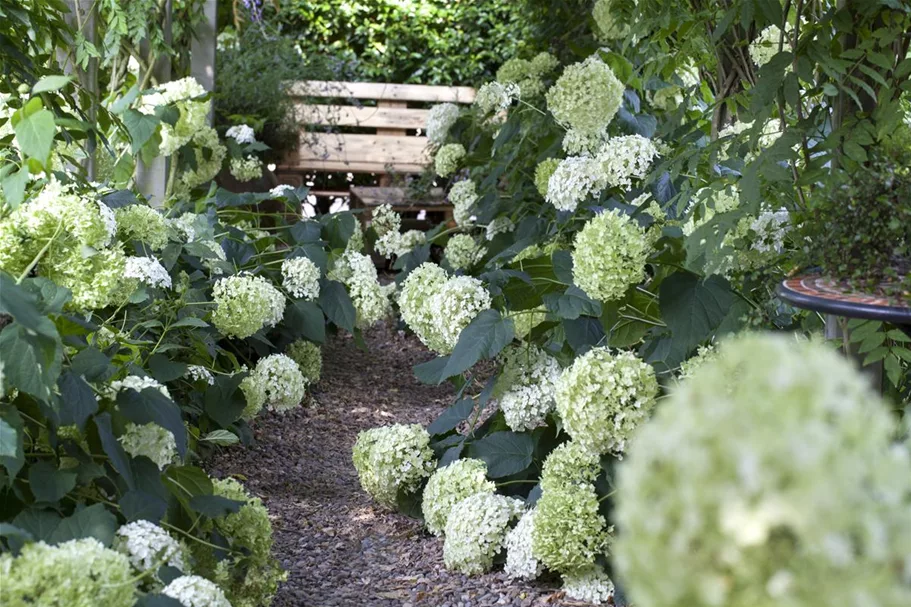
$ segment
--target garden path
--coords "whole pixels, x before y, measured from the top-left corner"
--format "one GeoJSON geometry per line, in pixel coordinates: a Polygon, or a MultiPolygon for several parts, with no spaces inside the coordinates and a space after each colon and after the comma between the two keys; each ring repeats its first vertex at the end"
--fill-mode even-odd
{"type": "Polygon", "coordinates": [[[359,431],[393,422],[428,424],[448,405],[451,394],[448,386],[432,387],[420,384],[412,375],[412,366],[433,357],[417,340],[387,327],[374,329],[366,337],[368,352],[358,350],[349,334],[332,339],[324,348],[323,378],[313,390],[313,402],[282,416],[267,412],[255,423],[256,444],[249,448],[227,449],[207,464],[215,476],[234,475],[243,480],[252,493],[262,498],[272,515],[275,532],[275,553],[290,576],[273,602],[275,607],[350,607],[373,606],[448,607],[585,605],[565,598],[554,584],[512,582],[500,571],[472,577],[446,571],[442,561],[442,541],[427,534],[416,520],[380,509],[360,488],[350,452],[359,431]]]}

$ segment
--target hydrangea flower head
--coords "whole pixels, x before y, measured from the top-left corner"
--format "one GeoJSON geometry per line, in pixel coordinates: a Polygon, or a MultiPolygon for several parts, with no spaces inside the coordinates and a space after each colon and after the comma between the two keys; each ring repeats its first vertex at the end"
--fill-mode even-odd
{"type": "Polygon", "coordinates": [[[367,328],[391,315],[391,304],[385,291],[379,283],[376,267],[369,256],[353,251],[346,251],[336,263],[334,271],[337,277],[348,287],[350,296],[356,311],[356,325],[360,328],[367,328]]]}
{"type": "Polygon", "coordinates": [[[593,566],[580,572],[563,576],[563,590],[567,596],[573,599],[598,605],[608,602],[613,595],[615,587],[608,575],[599,566],[593,566]]]}
{"type": "Polygon", "coordinates": [[[628,24],[619,22],[612,13],[611,11],[614,0],[597,0],[594,5],[592,15],[596,25],[596,34],[598,39],[605,42],[613,40],[627,38],[629,29],[628,24]]]}
{"type": "Polygon", "coordinates": [[[442,535],[451,510],[461,500],[478,493],[493,494],[496,489],[495,483],[486,479],[487,466],[481,459],[458,459],[445,467],[438,469],[431,475],[422,495],[422,511],[427,530],[437,536],[442,535]]]}
{"type": "Polygon", "coordinates": [[[207,183],[214,179],[221,169],[228,150],[222,144],[215,129],[207,126],[203,126],[194,132],[192,141],[196,164],[196,168],[183,171],[179,176],[176,192],[177,196],[185,196],[194,188],[207,183]]]}
{"type": "Polygon", "coordinates": [[[134,457],[144,456],[151,460],[161,470],[178,460],[178,452],[175,438],[172,432],[153,422],[140,425],[131,422],[126,425],[124,434],[118,438],[125,451],[134,457]]]}
{"type": "Polygon", "coordinates": [[[559,59],[543,51],[530,60],[515,58],[506,61],[498,70],[496,74],[497,82],[507,86],[511,84],[518,87],[518,96],[527,99],[536,98],[543,94],[545,89],[543,78],[559,66],[559,59]]]}
{"type": "Polygon", "coordinates": [[[576,359],[572,365],[563,371],[556,388],[556,408],[562,419],[566,430],[573,440],[582,447],[598,454],[611,452],[622,453],[627,441],[654,406],[658,390],[658,385],[653,368],[629,352],[614,352],[602,347],[593,349],[576,359]]]}
{"type": "Polygon", "coordinates": [[[490,308],[492,301],[489,293],[479,279],[467,276],[459,276],[448,279],[441,287],[431,303],[432,310],[436,310],[440,342],[427,345],[442,354],[449,354],[455,346],[463,329],[482,311],[490,308]]]}
{"type": "Polygon", "coordinates": [[[235,125],[228,128],[226,132],[226,137],[234,138],[239,144],[248,144],[256,142],[255,133],[254,129],[246,124],[239,125],[235,125]]]}
{"type": "Polygon", "coordinates": [[[472,208],[478,200],[478,196],[475,183],[470,180],[464,180],[455,183],[450,189],[448,197],[454,208],[453,214],[453,218],[457,225],[461,227],[469,225],[472,221],[472,208]]]}
{"type": "Polygon", "coordinates": [[[171,399],[171,396],[166,386],[162,384],[150,377],[134,375],[129,375],[120,380],[111,382],[110,387],[112,394],[111,399],[116,398],[116,394],[124,389],[130,389],[137,392],[141,392],[146,389],[156,389],[165,397],[171,399]]]}
{"type": "Polygon", "coordinates": [[[203,381],[209,385],[214,385],[215,381],[214,377],[210,371],[206,367],[198,365],[188,365],[185,377],[188,377],[192,381],[203,381]]]}
{"type": "Polygon", "coordinates": [[[428,137],[432,143],[439,145],[444,143],[448,135],[451,128],[457,120],[459,115],[459,109],[457,105],[450,103],[434,105],[429,111],[426,127],[426,132],[428,137]]]}
{"type": "Polygon", "coordinates": [[[425,262],[409,274],[403,283],[398,299],[399,308],[403,320],[425,345],[435,344],[440,345],[442,341],[438,331],[437,314],[433,307],[433,300],[439,290],[448,279],[448,275],[444,269],[432,262],[425,262]]]}
{"type": "Polygon", "coordinates": [[[782,604],[828,607],[846,599],[898,607],[911,601],[908,573],[911,562],[911,457],[906,446],[895,445],[896,419],[852,363],[823,344],[774,334],[746,334],[722,342],[719,357],[700,366],[691,378],[679,384],[653,418],[635,436],[619,469],[615,518],[620,530],[613,557],[633,602],[644,607],[722,604],[731,607],[782,604]]]}
{"type": "Polygon", "coordinates": [[[306,257],[286,258],[282,265],[283,287],[295,298],[310,300],[318,299],[320,288],[319,281],[321,273],[319,267],[306,257]]]}
{"type": "Polygon", "coordinates": [[[482,115],[495,114],[505,111],[511,104],[513,100],[519,97],[520,91],[518,85],[514,83],[502,83],[494,81],[483,84],[477,92],[474,104],[480,111],[482,115]]]}
{"type": "Polygon", "coordinates": [[[594,483],[600,471],[600,464],[598,455],[575,441],[569,441],[560,445],[551,452],[544,461],[540,482],[543,491],[558,488],[565,485],[594,483]]]}
{"type": "Polygon", "coordinates": [[[624,84],[618,80],[609,66],[600,60],[595,54],[581,62],[567,67],[551,89],[546,94],[547,106],[558,122],[582,133],[592,135],[604,132],[620,107],[624,90],[624,84]]]}
{"type": "Polygon", "coordinates": [[[531,580],[537,578],[542,572],[543,566],[534,555],[532,537],[534,529],[534,521],[537,511],[533,508],[523,514],[516,526],[508,532],[505,540],[506,556],[504,571],[510,578],[531,580]]]}
{"type": "Polygon", "coordinates": [[[492,220],[487,226],[485,232],[485,237],[487,241],[492,241],[497,235],[507,233],[513,232],[516,226],[510,217],[500,216],[492,220]]]}
{"type": "Polygon", "coordinates": [[[486,248],[479,245],[470,234],[456,234],[450,238],[445,249],[445,257],[451,267],[456,270],[462,269],[466,270],[469,269],[478,263],[486,253],[486,248]]]}
{"type": "Polygon", "coordinates": [[[450,513],[445,528],[445,538],[443,552],[444,562],[447,568],[457,570],[467,575],[483,573],[492,567],[494,558],[503,547],[511,521],[520,516],[524,510],[524,501],[491,493],[476,493],[455,504],[450,513]]]}
{"type": "Polygon", "coordinates": [[[115,210],[115,214],[120,237],[125,241],[136,240],[142,242],[154,250],[160,250],[167,244],[169,231],[167,223],[163,215],[151,207],[140,204],[133,204],[115,210]]]}
{"type": "Polygon", "coordinates": [[[608,139],[598,153],[597,158],[602,164],[602,170],[607,182],[611,186],[629,190],[633,180],[640,180],[644,178],[651,166],[653,161],[659,154],[655,145],[648,139],[639,135],[625,135],[608,139]]]}
{"type": "Polygon", "coordinates": [[[436,174],[442,177],[448,177],[458,170],[462,160],[466,154],[466,149],[461,143],[450,143],[442,146],[436,153],[434,163],[436,174]]]}
{"type": "Polygon", "coordinates": [[[585,571],[593,565],[597,556],[605,551],[609,538],[605,518],[600,514],[598,498],[594,486],[590,484],[565,484],[550,487],[543,492],[536,505],[536,514],[532,537],[533,554],[549,569],[564,574],[571,574],[585,571]]]}
{"type": "Polygon", "coordinates": [[[163,589],[161,593],[178,601],[185,607],[232,607],[230,603],[219,586],[204,578],[196,575],[186,575],[177,578],[172,581],[163,589]]]}
{"type": "Polygon", "coordinates": [[[298,367],[308,383],[315,383],[319,381],[321,375],[322,365],[322,357],[320,347],[316,344],[303,339],[299,339],[289,345],[285,353],[297,363],[298,367]]]}
{"type": "Polygon", "coordinates": [[[213,323],[224,335],[243,339],[252,335],[264,327],[272,327],[279,323],[284,315],[285,297],[266,279],[260,276],[244,275],[236,275],[216,281],[213,290],[213,300],[217,306],[212,317],[213,323]]]}
{"type": "Polygon", "coordinates": [[[155,572],[164,564],[184,571],[183,547],[165,529],[151,522],[144,520],[138,520],[119,527],[115,535],[114,549],[126,555],[133,567],[140,573],[151,570],[155,572]]]}
{"type": "Polygon", "coordinates": [[[430,475],[434,468],[433,452],[429,446],[430,436],[424,428],[417,424],[406,425],[397,424],[375,428],[359,433],[353,451],[353,460],[362,488],[378,502],[389,509],[395,509],[399,490],[409,493],[417,490],[422,480],[430,475]]]}
{"type": "Polygon", "coordinates": [[[524,345],[522,346],[508,346],[498,357],[503,366],[494,391],[506,423],[514,431],[530,430],[540,425],[554,406],[555,383],[560,375],[560,367],[556,360],[535,346],[524,345]]]}
{"type": "Polygon", "coordinates": [[[232,158],[229,165],[229,169],[232,176],[240,182],[248,182],[262,177],[262,162],[255,156],[249,155],[243,158],[232,158]]]}
{"type": "Polygon", "coordinates": [[[587,156],[571,156],[560,161],[548,179],[547,193],[544,198],[557,209],[563,211],[573,211],[589,197],[598,195],[607,186],[607,177],[605,173],[603,164],[595,158],[587,156]]]}
{"type": "Polygon", "coordinates": [[[106,547],[94,537],[67,541],[56,546],[50,546],[43,542],[26,544],[16,558],[7,552],[0,555],[0,575],[3,581],[3,604],[17,606],[34,605],[87,607],[97,605],[108,607],[131,607],[136,601],[136,582],[127,557],[106,547]]]}
{"type": "Polygon", "coordinates": [[[591,298],[606,302],[622,299],[628,288],[645,280],[645,266],[651,247],[645,230],[620,210],[614,209],[595,215],[576,235],[572,254],[574,283],[591,298]]]}
{"type": "Polygon", "coordinates": [[[171,278],[167,271],[156,258],[148,256],[132,256],[125,259],[124,277],[134,279],[147,286],[156,287],[169,288],[173,285],[171,278]]]}
{"type": "Polygon", "coordinates": [[[398,233],[401,228],[401,218],[399,214],[393,210],[392,206],[388,204],[382,204],[371,213],[371,225],[379,238],[393,232],[398,233]]]}
{"type": "MultiPolygon", "coordinates": [[[[757,37],[749,44],[748,51],[751,60],[759,67],[761,67],[769,62],[779,51],[779,44],[781,40],[782,33],[780,28],[776,25],[770,25],[761,31],[757,37]]],[[[787,51],[789,47],[789,41],[787,36],[784,37],[784,47],[787,51]]]]}
{"type": "Polygon", "coordinates": [[[255,381],[264,387],[265,397],[265,405],[271,410],[283,412],[298,406],[305,396],[308,383],[293,359],[283,354],[273,354],[260,359],[257,363],[254,373],[256,377],[255,381]]]}
{"type": "Polygon", "coordinates": [[[550,178],[562,161],[557,158],[547,158],[539,163],[536,167],[534,181],[536,189],[542,197],[546,197],[548,192],[550,178]]]}

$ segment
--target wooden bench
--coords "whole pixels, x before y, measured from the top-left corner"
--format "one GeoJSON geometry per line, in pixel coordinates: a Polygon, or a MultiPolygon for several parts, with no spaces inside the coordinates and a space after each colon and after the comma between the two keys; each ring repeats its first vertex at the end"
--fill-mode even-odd
{"type": "Polygon", "coordinates": [[[434,188],[426,198],[418,200],[407,199],[404,187],[392,187],[394,175],[420,174],[431,161],[428,137],[416,133],[423,132],[429,112],[428,105],[445,102],[469,104],[475,99],[474,88],[381,83],[320,81],[299,81],[290,85],[289,90],[294,100],[296,117],[301,124],[332,132],[302,132],[298,149],[285,154],[275,172],[280,182],[297,186],[304,185],[306,175],[316,172],[361,173],[377,175],[377,186],[354,186],[347,190],[315,190],[310,193],[319,197],[350,197],[350,207],[366,209],[361,218],[368,222],[371,208],[388,202],[399,211],[435,213],[441,212],[446,220],[451,220],[452,208],[445,200],[442,190],[434,188]],[[314,98],[326,103],[313,103],[314,98]]]}

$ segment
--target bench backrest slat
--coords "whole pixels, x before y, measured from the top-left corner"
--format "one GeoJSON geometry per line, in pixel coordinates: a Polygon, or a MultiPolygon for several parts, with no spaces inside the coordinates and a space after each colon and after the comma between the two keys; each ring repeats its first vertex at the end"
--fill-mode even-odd
{"type": "Polygon", "coordinates": [[[292,97],[348,98],[366,100],[381,100],[415,102],[438,102],[473,103],[476,91],[470,87],[460,87],[381,83],[326,81],[298,81],[291,84],[289,90],[292,97]]]}
{"type": "Polygon", "coordinates": [[[357,127],[388,129],[408,129],[413,130],[425,128],[427,117],[430,110],[406,108],[374,107],[360,107],[340,105],[330,105],[295,103],[296,118],[302,123],[311,125],[357,127]]]}

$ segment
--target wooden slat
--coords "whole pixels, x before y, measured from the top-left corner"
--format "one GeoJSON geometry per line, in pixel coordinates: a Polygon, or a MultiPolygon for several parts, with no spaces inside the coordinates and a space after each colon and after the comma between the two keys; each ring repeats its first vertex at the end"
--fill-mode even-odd
{"type": "Polygon", "coordinates": [[[442,188],[432,188],[427,196],[419,199],[409,199],[407,189],[403,187],[388,187],[354,186],[351,189],[351,197],[355,198],[365,206],[370,207],[378,206],[382,204],[389,204],[393,206],[408,206],[416,208],[426,208],[430,209],[444,206],[448,206],[442,188]]]}
{"type": "Polygon", "coordinates": [[[310,160],[302,160],[289,158],[282,164],[277,166],[277,171],[288,172],[315,171],[330,172],[344,172],[359,173],[382,174],[391,171],[404,174],[418,174],[423,172],[426,167],[426,164],[353,162],[320,160],[316,159],[310,160]]]}
{"type": "Polygon", "coordinates": [[[421,129],[425,128],[427,117],[430,110],[401,108],[371,107],[362,107],[296,103],[295,108],[296,116],[301,123],[312,125],[357,127],[389,129],[421,129]]]}
{"type": "Polygon", "coordinates": [[[355,164],[374,164],[381,167],[385,164],[426,166],[430,161],[428,146],[430,141],[425,137],[408,137],[361,134],[308,133],[304,136],[293,164],[336,162],[355,164]]]}
{"type": "Polygon", "coordinates": [[[289,91],[292,96],[313,97],[326,97],[423,102],[444,102],[473,103],[475,96],[475,89],[468,87],[456,87],[383,83],[324,81],[297,81],[289,84],[289,91]]]}

